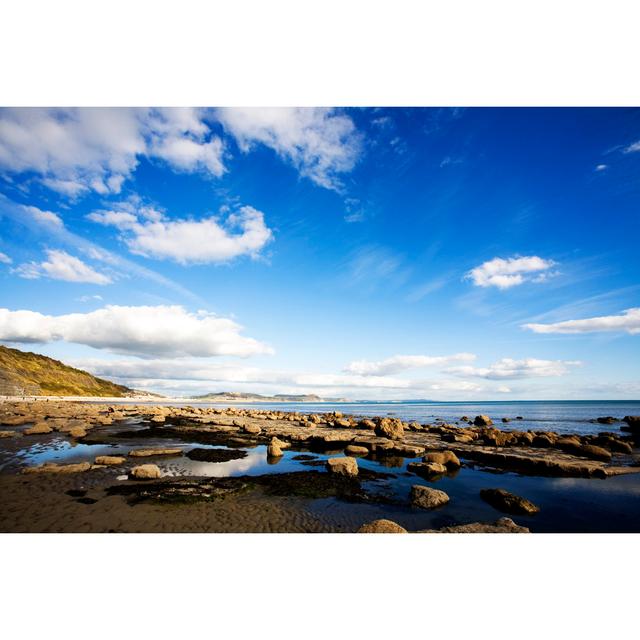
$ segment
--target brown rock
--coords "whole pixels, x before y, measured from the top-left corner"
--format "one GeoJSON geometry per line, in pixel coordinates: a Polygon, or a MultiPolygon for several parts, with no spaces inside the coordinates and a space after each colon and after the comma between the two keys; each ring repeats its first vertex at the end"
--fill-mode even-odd
{"type": "Polygon", "coordinates": [[[91,464],[87,462],[82,463],[60,465],[53,463],[46,463],[37,467],[31,467],[23,469],[22,473],[28,474],[37,473],[60,473],[65,474],[86,472],[91,468],[91,464]]]}
{"type": "Polygon", "coordinates": [[[448,526],[438,530],[428,530],[420,532],[422,533],[530,533],[529,529],[518,525],[510,518],[505,517],[498,519],[494,524],[484,523],[472,523],[461,525],[448,526]]]}
{"type": "Polygon", "coordinates": [[[8,431],[0,431],[0,438],[5,438],[12,437],[20,434],[18,433],[20,432],[8,431]]]}
{"type": "Polygon", "coordinates": [[[95,464],[98,465],[108,466],[113,465],[119,465],[125,463],[126,459],[120,456],[97,456],[95,459],[95,464]]]}
{"type": "Polygon", "coordinates": [[[242,426],[242,431],[245,433],[256,435],[260,434],[262,432],[262,428],[256,425],[249,424],[242,426]]]}
{"type": "Polygon", "coordinates": [[[358,529],[357,533],[408,533],[406,529],[391,520],[383,519],[379,519],[365,524],[358,529]]]}
{"type": "Polygon", "coordinates": [[[339,458],[331,458],[326,461],[326,466],[329,472],[341,475],[354,476],[358,476],[358,466],[355,458],[351,457],[341,457],[339,458]]]}
{"type": "Polygon", "coordinates": [[[447,466],[456,467],[461,467],[461,462],[454,452],[447,450],[445,451],[431,452],[425,455],[423,459],[424,462],[432,462],[447,466]]]}
{"type": "Polygon", "coordinates": [[[449,502],[449,497],[445,492],[422,485],[414,485],[411,489],[411,504],[416,507],[427,509],[433,509],[449,502]]]}
{"type": "Polygon", "coordinates": [[[154,464],[145,464],[134,467],[131,471],[130,474],[133,478],[138,479],[156,479],[161,477],[161,472],[158,466],[154,464]]]}
{"type": "Polygon", "coordinates": [[[589,458],[606,462],[610,461],[612,457],[612,453],[605,449],[596,445],[587,444],[583,444],[579,449],[578,454],[589,458]]]}
{"type": "Polygon", "coordinates": [[[380,437],[385,437],[391,439],[401,439],[404,434],[404,426],[401,420],[393,418],[380,418],[375,427],[375,434],[380,437]]]}
{"type": "Polygon", "coordinates": [[[539,512],[540,509],[530,501],[526,499],[501,489],[482,489],[480,493],[481,498],[495,508],[506,513],[515,514],[532,515],[539,512]]]}
{"type": "Polygon", "coordinates": [[[366,447],[354,445],[348,445],[345,450],[345,453],[352,455],[368,455],[369,451],[366,447]]]}
{"type": "Polygon", "coordinates": [[[52,428],[45,423],[36,423],[35,425],[29,428],[25,429],[23,433],[26,435],[34,435],[47,434],[53,432],[52,428]]]}
{"type": "Polygon", "coordinates": [[[74,427],[68,431],[69,435],[75,438],[82,438],[86,436],[87,434],[86,430],[82,427],[74,427]]]}
{"type": "Polygon", "coordinates": [[[475,417],[474,421],[474,425],[479,426],[489,426],[493,425],[493,422],[490,417],[489,417],[485,415],[479,415],[475,417]]]}
{"type": "Polygon", "coordinates": [[[134,457],[142,457],[163,456],[167,456],[182,455],[182,449],[178,448],[157,448],[155,449],[143,449],[133,450],[129,452],[129,456],[134,457]]]}

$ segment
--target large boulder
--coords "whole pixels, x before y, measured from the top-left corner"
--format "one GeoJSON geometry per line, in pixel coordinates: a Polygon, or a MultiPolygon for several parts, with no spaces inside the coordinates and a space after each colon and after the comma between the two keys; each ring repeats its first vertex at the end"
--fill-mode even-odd
{"type": "Polygon", "coordinates": [[[391,520],[383,519],[379,519],[365,524],[358,529],[357,533],[408,533],[406,529],[391,520]]]}
{"type": "Polygon", "coordinates": [[[611,452],[599,446],[590,444],[582,444],[577,453],[582,456],[601,461],[605,462],[609,462],[611,460],[612,456],[611,452]]]}
{"type": "Polygon", "coordinates": [[[131,469],[130,475],[135,479],[143,480],[150,479],[156,479],[161,477],[161,472],[158,466],[154,464],[144,464],[135,467],[131,469]]]}
{"type": "Polygon", "coordinates": [[[352,457],[341,457],[339,458],[331,458],[326,461],[326,466],[329,472],[340,475],[353,476],[358,476],[358,467],[356,459],[352,457]]]}
{"type": "Polygon", "coordinates": [[[489,426],[493,425],[493,422],[489,416],[483,415],[479,415],[475,417],[474,421],[474,425],[477,426],[489,426]]]}
{"type": "Polygon", "coordinates": [[[375,433],[377,436],[392,439],[401,439],[404,434],[404,425],[401,420],[394,418],[385,418],[387,417],[379,419],[375,427],[375,433]]]}
{"type": "Polygon", "coordinates": [[[436,508],[449,502],[449,496],[443,491],[422,485],[414,485],[411,489],[411,503],[413,506],[425,509],[431,509],[436,508]]]}
{"type": "Polygon", "coordinates": [[[633,432],[640,431],[640,416],[624,416],[623,421],[629,426],[624,430],[635,431],[633,432]]]}
{"type": "Polygon", "coordinates": [[[448,467],[460,467],[461,463],[458,457],[453,451],[446,450],[444,451],[431,452],[424,455],[423,461],[426,462],[438,463],[448,467]]]}
{"type": "Polygon", "coordinates": [[[514,514],[531,515],[538,513],[540,509],[534,504],[528,500],[502,489],[482,489],[480,493],[481,498],[495,508],[506,513],[514,514]]]}
{"type": "Polygon", "coordinates": [[[270,458],[278,458],[283,456],[283,451],[281,450],[290,446],[287,442],[281,440],[274,436],[269,443],[267,450],[267,456],[270,458]]]}

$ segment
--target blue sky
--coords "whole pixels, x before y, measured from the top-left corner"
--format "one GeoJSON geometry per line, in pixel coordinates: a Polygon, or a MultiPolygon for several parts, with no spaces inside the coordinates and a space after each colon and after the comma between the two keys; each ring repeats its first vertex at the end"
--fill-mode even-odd
{"type": "Polygon", "coordinates": [[[517,108],[319,109],[0,109],[0,342],[52,356],[131,386],[176,395],[226,390],[318,394],[322,396],[376,399],[425,398],[441,399],[640,398],[640,267],[637,247],[640,236],[640,109],[517,108]]]}

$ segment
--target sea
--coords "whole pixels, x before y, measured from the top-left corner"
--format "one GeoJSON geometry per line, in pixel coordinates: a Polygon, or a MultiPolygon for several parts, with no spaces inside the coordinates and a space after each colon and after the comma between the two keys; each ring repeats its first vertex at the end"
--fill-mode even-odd
{"type": "MultiPolygon", "coordinates": [[[[416,421],[422,424],[440,420],[450,423],[460,422],[463,415],[472,420],[477,415],[488,415],[500,429],[554,431],[561,433],[596,434],[603,431],[617,433],[626,424],[621,420],[628,415],[640,415],[640,400],[631,401],[623,400],[605,401],[601,400],[573,401],[506,401],[464,402],[408,401],[403,402],[303,403],[288,402],[216,403],[205,403],[186,400],[162,400],[148,404],[184,406],[188,405],[214,407],[235,407],[300,412],[306,414],[338,411],[350,415],[361,417],[386,416],[399,418],[405,421],[416,421]],[[599,417],[612,417],[617,420],[612,424],[603,424],[596,422],[599,417]],[[502,423],[502,418],[506,418],[510,421],[502,423]]],[[[131,400],[136,405],[141,401],[131,400]]]]}

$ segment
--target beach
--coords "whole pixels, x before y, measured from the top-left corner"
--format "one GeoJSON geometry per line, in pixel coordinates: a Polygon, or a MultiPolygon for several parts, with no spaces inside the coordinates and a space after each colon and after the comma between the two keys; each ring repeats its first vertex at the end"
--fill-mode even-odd
{"type": "Polygon", "coordinates": [[[640,459],[634,420],[594,415],[590,432],[572,434],[517,428],[527,422],[527,415],[503,419],[498,415],[459,416],[456,421],[408,422],[389,416],[364,417],[333,410],[329,412],[174,404],[123,402],[99,399],[81,401],[56,399],[4,400],[0,407],[0,527],[3,532],[348,532],[389,529],[389,522],[406,532],[549,532],[640,531],[640,459]]]}

